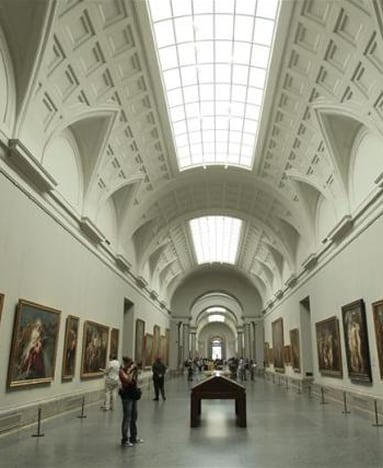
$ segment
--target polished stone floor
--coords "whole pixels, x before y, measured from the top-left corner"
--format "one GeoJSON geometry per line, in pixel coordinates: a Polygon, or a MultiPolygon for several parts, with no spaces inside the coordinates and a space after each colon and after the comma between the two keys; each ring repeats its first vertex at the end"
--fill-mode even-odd
{"type": "Polygon", "coordinates": [[[247,428],[240,428],[235,425],[233,400],[203,400],[201,426],[197,428],[189,428],[189,404],[190,384],[185,377],[166,381],[167,401],[153,402],[151,393],[146,393],[139,403],[139,436],[144,439],[144,443],[133,447],[120,447],[121,408],[118,404],[113,412],[102,412],[98,406],[88,407],[85,412],[87,418],[79,419],[77,413],[66,414],[42,423],[41,430],[46,436],[38,438],[31,436],[37,431],[35,426],[0,438],[0,468],[96,468],[100,467],[169,468],[316,468],[344,467],[367,468],[383,468],[383,427],[373,427],[371,417],[354,414],[344,415],[340,406],[334,403],[321,405],[319,399],[310,399],[307,394],[299,395],[295,391],[264,380],[260,377],[245,383],[247,388],[247,428]]]}

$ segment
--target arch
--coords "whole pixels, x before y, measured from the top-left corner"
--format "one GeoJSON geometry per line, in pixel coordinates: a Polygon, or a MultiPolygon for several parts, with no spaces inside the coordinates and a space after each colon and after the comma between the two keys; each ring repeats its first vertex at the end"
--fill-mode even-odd
{"type": "Polygon", "coordinates": [[[72,132],[77,142],[83,170],[84,202],[91,218],[95,218],[98,205],[96,200],[92,201],[91,191],[93,185],[97,185],[95,180],[104,152],[105,147],[119,112],[118,108],[114,106],[106,106],[88,109],[82,105],[78,105],[70,108],[63,116],[63,119],[52,129],[46,141],[43,151],[44,152],[45,148],[54,137],[62,132],[65,128],[69,128],[72,132]]]}
{"type": "Polygon", "coordinates": [[[350,180],[349,175],[352,156],[352,149],[356,139],[361,129],[369,129],[373,133],[377,132],[382,135],[383,129],[377,128],[375,124],[369,116],[364,116],[362,121],[360,115],[360,110],[347,105],[341,106],[322,102],[314,106],[315,113],[325,142],[328,149],[329,158],[332,163],[336,176],[341,188],[341,199],[337,201],[337,221],[349,213],[350,180]]]}
{"type": "MultiPolygon", "coordinates": [[[[142,212],[149,213],[152,211],[154,217],[158,211],[157,208],[165,198],[171,194],[176,193],[178,189],[190,187],[197,192],[206,191],[206,188],[217,182],[221,188],[227,182],[231,185],[235,184],[240,188],[247,187],[255,192],[259,191],[266,196],[277,201],[286,213],[291,213],[292,220],[298,230],[304,230],[304,223],[300,214],[298,207],[289,200],[279,191],[267,183],[261,178],[248,173],[248,171],[243,169],[232,167],[225,169],[217,166],[204,170],[200,168],[194,168],[183,172],[177,177],[165,184],[153,194],[148,194],[140,203],[136,208],[130,220],[130,226],[126,233],[127,236],[132,236],[134,231],[138,230],[147,220],[142,218],[142,212]]],[[[244,216],[250,214],[244,212],[244,216]]]]}
{"type": "Polygon", "coordinates": [[[0,28],[0,83],[2,84],[0,88],[0,135],[6,140],[12,136],[15,123],[16,107],[16,102],[17,98],[16,93],[16,86],[13,65],[7,42],[2,28],[0,28]]]}
{"type": "Polygon", "coordinates": [[[350,166],[349,170],[350,202],[351,210],[355,210],[368,196],[376,187],[375,182],[376,178],[383,173],[383,156],[382,152],[383,142],[383,137],[377,135],[369,131],[365,128],[362,128],[356,138],[352,151],[350,166]]]}
{"type": "MultiPolygon", "coordinates": [[[[192,210],[173,220],[155,232],[153,228],[156,224],[153,219],[145,222],[145,227],[136,232],[134,238],[137,239],[137,249],[138,271],[141,271],[151,254],[156,247],[171,230],[175,226],[181,225],[187,222],[197,216],[218,215],[240,217],[241,213],[236,212],[233,210],[220,210],[219,213],[216,209],[212,208],[203,211],[199,210],[192,210]],[[150,228],[155,234],[150,238],[150,228]]],[[[281,235],[274,231],[272,227],[267,225],[260,219],[255,217],[251,220],[257,224],[268,233],[271,238],[275,240],[281,252],[285,257],[292,271],[295,271],[295,251],[294,244],[291,233],[294,232],[298,237],[299,235],[292,226],[285,221],[280,220],[280,223],[284,225],[280,227],[281,235]],[[288,230],[287,226],[291,228],[288,230]]]]}
{"type": "Polygon", "coordinates": [[[50,140],[48,145],[45,146],[45,150],[42,159],[43,166],[48,170],[58,183],[57,189],[69,203],[72,206],[81,214],[82,209],[83,197],[83,172],[80,154],[76,139],[70,129],[66,128],[50,140]]]}

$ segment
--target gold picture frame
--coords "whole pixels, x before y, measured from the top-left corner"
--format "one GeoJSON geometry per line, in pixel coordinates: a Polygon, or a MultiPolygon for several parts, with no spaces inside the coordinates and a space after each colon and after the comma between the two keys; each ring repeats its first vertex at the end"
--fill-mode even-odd
{"type": "Polygon", "coordinates": [[[107,361],[107,356],[109,332],[109,328],[101,324],[91,321],[85,321],[83,329],[82,357],[81,366],[81,378],[83,379],[103,376],[107,361]]]}
{"type": "Polygon", "coordinates": [[[38,384],[46,384],[54,381],[61,311],[53,308],[22,299],[20,299],[17,305],[16,310],[10,356],[9,362],[7,384],[8,388],[28,386],[38,384]]]}
{"type": "Polygon", "coordinates": [[[75,372],[76,360],[78,344],[79,318],[73,315],[69,315],[66,320],[66,324],[65,333],[63,354],[62,373],[62,380],[71,380],[75,377],[75,372]]]}

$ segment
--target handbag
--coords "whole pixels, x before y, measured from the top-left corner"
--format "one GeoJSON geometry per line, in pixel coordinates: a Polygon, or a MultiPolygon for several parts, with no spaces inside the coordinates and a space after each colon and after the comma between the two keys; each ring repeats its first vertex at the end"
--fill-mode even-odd
{"type": "Polygon", "coordinates": [[[119,390],[119,394],[122,399],[140,400],[142,395],[142,391],[140,387],[126,387],[124,388],[120,388],[119,390]]]}
{"type": "Polygon", "coordinates": [[[142,395],[142,391],[140,387],[135,387],[131,389],[130,388],[128,395],[129,395],[128,398],[135,400],[140,400],[142,395]]]}

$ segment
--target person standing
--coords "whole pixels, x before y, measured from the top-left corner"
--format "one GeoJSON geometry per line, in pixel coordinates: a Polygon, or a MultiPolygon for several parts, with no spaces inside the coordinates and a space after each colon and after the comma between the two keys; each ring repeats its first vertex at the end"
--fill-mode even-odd
{"type": "Polygon", "coordinates": [[[121,440],[121,445],[130,447],[137,443],[141,443],[144,441],[137,437],[137,400],[132,398],[131,392],[137,388],[137,377],[138,373],[136,364],[131,357],[123,356],[123,364],[119,372],[119,377],[121,384],[121,388],[119,393],[121,398],[123,410],[123,418],[121,426],[122,439],[121,440]]]}
{"type": "Polygon", "coordinates": [[[120,364],[115,354],[110,355],[110,359],[106,368],[107,369],[102,369],[104,373],[105,379],[105,391],[104,404],[102,408],[105,411],[112,410],[115,398],[115,394],[120,384],[119,377],[120,364]]]}
{"type": "Polygon", "coordinates": [[[155,396],[154,401],[159,401],[159,393],[161,393],[162,399],[166,400],[164,388],[164,381],[166,370],[166,366],[162,361],[161,356],[157,356],[157,357],[152,366],[153,380],[155,396]]]}

